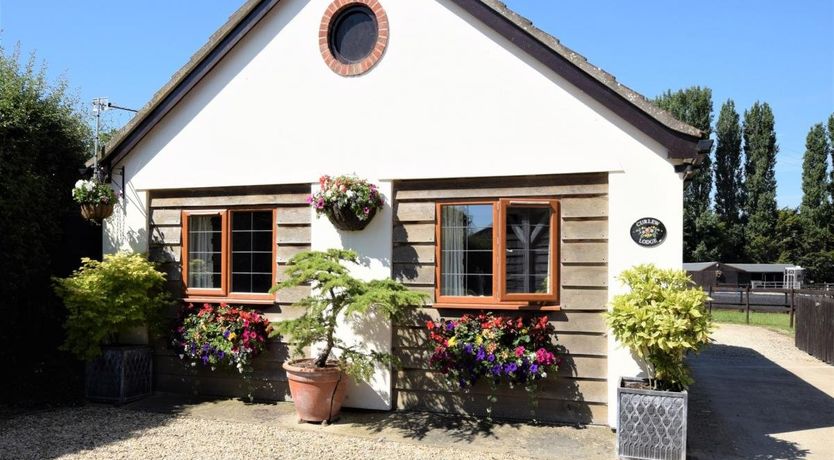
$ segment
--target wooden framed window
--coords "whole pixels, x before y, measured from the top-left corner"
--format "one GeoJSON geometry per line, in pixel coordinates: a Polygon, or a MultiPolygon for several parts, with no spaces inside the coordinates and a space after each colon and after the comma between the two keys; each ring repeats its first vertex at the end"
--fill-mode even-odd
{"type": "Polygon", "coordinates": [[[541,199],[499,199],[493,200],[454,201],[437,203],[436,244],[436,306],[453,306],[457,308],[479,308],[512,309],[554,307],[558,302],[559,204],[557,200],[541,199]]]}
{"type": "Polygon", "coordinates": [[[263,301],[274,302],[274,295],[267,293],[274,283],[276,266],[275,209],[225,209],[214,210],[182,211],[183,266],[182,271],[187,301],[210,301],[214,302],[226,300],[263,301]]]}

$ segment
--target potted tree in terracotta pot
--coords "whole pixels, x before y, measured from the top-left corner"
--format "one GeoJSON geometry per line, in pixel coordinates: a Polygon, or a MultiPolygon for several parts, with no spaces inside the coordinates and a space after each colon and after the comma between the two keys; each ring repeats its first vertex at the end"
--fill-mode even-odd
{"type": "Polygon", "coordinates": [[[87,362],[85,380],[85,396],[92,401],[122,403],[136,399],[151,393],[152,372],[151,350],[147,343],[147,337],[130,339],[128,335],[138,327],[147,333],[147,326],[158,326],[163,309],[172,304],[165,287],[165,277],[143,254],[119,253],[104,256],[104,261],[82,258],[82,266],[69,277],[54,280],[56,293],[62,298],[69,313],[65,324],[67,336],[62,347],[87,362]]]}
{"type": "Polygon", "coordinates": [[[288,279],[272,288],[273,292],[293,286],[310,285],[313,293],[295,304],[305,309],[304,314],[295,319],[274,323],[273,335],[288,336],[293,346],[293,353],[297,358],[286,362],[283,366],[287,373],[291,393],[300,421],[328,423],[338,417],[345,395],[348,378],[365,381],[371,377],[375,364],[392,365],[395,357],[387,353],[368,351],[347,344],[335,335],[339,318],[361,317],[366,320],[376,314],[393,320],[410,307],[423,305],[425,294],[410,291],[400,283],[392,279],[365,281],[354,278],[345,263],[359,264],[358,254],[349,250],[330,249],[326,251],[308,251],[296,255],[288,263],[288,279]],[[304,358],[306,350],[316,344],[319,348],[312,358],[304,358]]]}
{"type": "Polygon", "coordinates": [[[618,453],[621,458],[634,458],[651,459],[686,458],[687,420],[687,387],[694,382],[684,361],[688,352],[696,352],[709,342],[712,324],[704,305],[708,298],[701,288],[696,287],[684,270],[658,268],[653,265],[639,265],[623,272],[619,278],[631,291],[615,296],[607,320],[615,338],[641,360],[645,369],[646,379],[622,378],[618,392],[618,453]]]}

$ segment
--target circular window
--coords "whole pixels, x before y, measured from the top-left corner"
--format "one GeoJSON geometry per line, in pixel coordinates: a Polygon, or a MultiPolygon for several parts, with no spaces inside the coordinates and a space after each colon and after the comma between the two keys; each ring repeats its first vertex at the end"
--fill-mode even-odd
{"type": "Polygon", "coordinates": [[[336,73],[343,76],[353,76],[362,74],[371,69],[382,56],[388,39],[388,22],[385,12],[377,0],[335,0],[328,8],[323,17],[319,33],[320,49],[326,64],[336,73]]]}
{"type": "Polygon", "coordinates": [[[341,63],[350,64],[359,62],[368,56],[374,49],[378,35],[376,18],[371,10],[366,5],[347,7],[334,20],[330,30],[329,45],[332,53],[341,63]]]}

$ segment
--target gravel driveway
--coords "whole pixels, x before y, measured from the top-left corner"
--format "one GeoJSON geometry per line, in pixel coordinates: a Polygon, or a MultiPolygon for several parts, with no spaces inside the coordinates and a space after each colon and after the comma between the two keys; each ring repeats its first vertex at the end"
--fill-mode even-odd
{"type": "Polygon", "coordinates": [[[488,459],[523,458],[488,453],[393,442],[389,440],[361,438],[283,429],[273,421],[260,423],[213,420],[190,416],[175,416],[107,407],[88,406],[80,408],[69,408],[4,418],[0,422],[0,459],[32,459],[51,458],[74,459],[185,459],[202,458],[299,459],[362,459],[369,458],[392,459],[488,459]]]}

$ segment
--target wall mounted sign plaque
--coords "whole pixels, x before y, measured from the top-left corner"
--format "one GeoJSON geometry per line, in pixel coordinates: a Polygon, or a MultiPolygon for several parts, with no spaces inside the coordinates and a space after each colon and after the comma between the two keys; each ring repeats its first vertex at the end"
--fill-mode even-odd
{"type": "Polygon", "coordinates": [[[654,247],[659,245],[665,240],[667,231],[664,224],[656,218],[642,218],[635,222],[631,227],[630,234],[635,243],[644,247],[654,247]]]}

